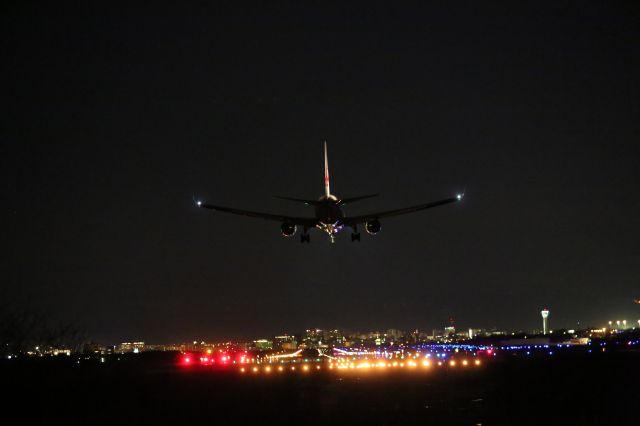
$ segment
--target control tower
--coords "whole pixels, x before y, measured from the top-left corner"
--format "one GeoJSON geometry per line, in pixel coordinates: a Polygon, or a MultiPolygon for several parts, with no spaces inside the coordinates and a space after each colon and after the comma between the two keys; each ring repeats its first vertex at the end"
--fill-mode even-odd
{"type": "Polygon", "coordinates": [[[546,308],[545,308],[541,311],[541,315],[543,320],[543,333],[545,336],[548,332],[548,323],[547,319],[549,315],[550,311],[546,308]]]}

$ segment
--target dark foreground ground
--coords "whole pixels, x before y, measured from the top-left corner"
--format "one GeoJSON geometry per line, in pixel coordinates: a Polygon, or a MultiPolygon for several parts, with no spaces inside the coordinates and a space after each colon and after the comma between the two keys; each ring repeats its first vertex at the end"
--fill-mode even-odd
{"type": "Polygon", "coordinates": [[[392,372],[320,372],[276,374],[258,374],[175,367],[163,359],[140,358],[102,364],[42,361],[7,362],[0,365],[5,396],[2,403],[3,419],[17,419],[26,424],[107,425],[133,424],[200,425],[250,424],[261,425],[414,425],[640,425],[640,354],[625,352],[527,359],[507,357],[488,362],[477,368],[443,368],[411,373],[407,370],[392,372]]]}

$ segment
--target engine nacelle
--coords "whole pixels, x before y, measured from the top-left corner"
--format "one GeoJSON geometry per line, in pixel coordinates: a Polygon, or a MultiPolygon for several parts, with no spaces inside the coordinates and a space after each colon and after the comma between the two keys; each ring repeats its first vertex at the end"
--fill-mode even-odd
{"type": "Polygon", "coordinates": [[[373,219],[373,220],[366,222],[366,224],[365,228],[368,234],[374,235],[378,233],[381,229],[381,224],[377,219],[373,219]]]}
{"type": "Polygon", "coordinates": [[[281,225],[281,229],[282,235],[286,237],[290,237],[294,235],[296,231],[296,225],[291,223],[286,222],[281,225]]]}

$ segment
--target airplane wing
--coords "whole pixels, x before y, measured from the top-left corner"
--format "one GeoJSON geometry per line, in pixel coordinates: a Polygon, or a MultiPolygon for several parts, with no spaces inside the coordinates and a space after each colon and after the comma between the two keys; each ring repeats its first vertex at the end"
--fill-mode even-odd
{"type": "Polygon", "coordinates": [[[454,202],[458,202],[462,199],[462,195],[457,195],[457,196],[445,199],[423,204],[392,210],[344,218],[343,222],[348,226],[364,223],[370,220],[397,216],[415,212],[454,202]]]}
{"type": "Polygon", "coordinates": [[[317,220],[314,218],[305,218],[274,214],[257,212],[246,210],[214,205],[197,201],[196,204],[198,207],[223,212],[263,219],[291,223],[297,225],[312,227],[316,226],[317,220]]]}

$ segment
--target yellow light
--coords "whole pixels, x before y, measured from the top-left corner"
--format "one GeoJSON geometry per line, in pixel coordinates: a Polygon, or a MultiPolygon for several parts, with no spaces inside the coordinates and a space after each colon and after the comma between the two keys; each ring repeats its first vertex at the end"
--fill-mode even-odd
{"type": "Polygon", "coordinates": [[[450,366],[452,366],[452,367],[456,365],[456,362],[453,360],[450,361],[450,366]]]}
{"type": "Polygon", "coordinates": [[[430,365],[429,361],[423,361],[422,365],[425,367],[429,367],[430,365]]]}
{"type": "Polygon", "coordinates": [[[304,371],[308,371],[309,368],[308,365],[304,365],[303,368],[304,371]]]}
{"type": "Polygon", "coordinates": [[[292,366],[291,369],[293,372],[295,370],[295,366],[292,366]]]}
{"type": "Polygon", "coordinates": [[[245,372],[245,368],[244,367],[239,370],[243,373],[245,372]]]}
{"type": "Polygon", "coordinates": [[[480,365],[480,360],[475,360],[475,365],[480,365]]]}
{"type": "Polygon", "coordinates": [[[397,367],[398,363],[397,362],[393,362],[393,367],[397,367]]]}
{"type": "Polygon", "coordinates": [[[321,367],[319,365],[315,368],[318,370],[320,370],[321,367]]]}
{"type": "Polygon", "coordinates": [[[467,360],[463,360],[462,364],[464,365],[462,366],[466,366],[468,364],[467,360]]]}
{"type": "Polygon", "coordinates": [[[211,348],[210,350],[209,348],[207,351],[207,354],[211,354],[212,352],[211,348]]]}
{"type": "Polygon", "coordinates": [[[265,366],[265,371],[268,372],[272,371],[271,370],[271,367],[267,366],[266,368],[265,366]]]}
{"type": "Polygon", "coordinates": [[[258,368],[256,367],[254,367],[253,370],[254,372],[258,372],[258,368]]]}
{"type": "Polygon", "coordinates": [[[438,361],[438,365],[441,366],[442,364],[442,362],[440,361],[438,361]]]}
{"type": "Polygon", "coordinates": [[[400,367],[404,367],[404,363],[400,363],[400,367]]]}
{"type": "Polygon", "coordinates": [[[283,367],[281,366],[279,366],[278,369],[278,371],[283,371],[283,367]]]}

